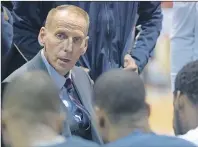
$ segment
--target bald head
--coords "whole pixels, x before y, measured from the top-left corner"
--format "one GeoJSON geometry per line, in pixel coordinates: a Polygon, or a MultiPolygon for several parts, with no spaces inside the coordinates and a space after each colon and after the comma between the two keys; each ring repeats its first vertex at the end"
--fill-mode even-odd
{"type": "Polygon", "coordinates": [[[3,111],[4,118],[21,119],[25,120],[32,123],[47,123],[46,113],[57,113],[57,115],[60,111],[60,101],[59,97],[58,92],[55,87],[49,76],[42,72],[38,71],[35,72],[29,72],[19,77],[18,77],[10,83],[8,85],[5,90],[4,96],[3,111]]]}
{"type": "Polygon", "coordinates": [[[117,70],[112,70],[106,73],[99,77],[94,86],[94,96],[95,104],[102,109],[103,109],[113,117],[116,116],[124,114],[130,114],[130,115],[136,112],[142,108],[145,104],[145,90],[143,82],[140,78],[138,74],[135,72],[116,69],[117,70]]]}
{"type": "MultiPolygon", "coordinates": [[[[50,10],[46,19],[46,23],[45,24],[46,28],[49,28],[50,29],[53,23],[56,18],[56,15],[59,15],[60,16],[59,12],[64,11],[70,15],[75,15],[76,21],[80,18],[84,19],[86,24],[87,24],[87,29],[86,33],[88,32],[89,24],[89,16],[86,11],[85,11],[82,9],[76,6],[72,5],[59,5],[61,6],[57,6],[57,7],[50,10]]],[[[66,19],[68,18],[63,18],[66,19]]]]}

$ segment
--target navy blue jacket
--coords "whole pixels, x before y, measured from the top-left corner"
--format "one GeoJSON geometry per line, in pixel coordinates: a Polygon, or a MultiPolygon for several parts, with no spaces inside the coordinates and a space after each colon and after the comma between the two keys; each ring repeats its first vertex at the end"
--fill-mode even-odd
{"type": "Polygon", "coordinates": [[[162,27],[162,23],[161,2],[148,1],[146,2],[91,2],[71,1],[63,2],[65,1],[58,2],[53,1],[49,2],[41,1],[34,2],[30,1],[25,1],[21,2],[14,2],[14,41],[28,60],[32,59],[37,54],[41,47],[38,42],[38,34],[41,27],[44,23],[47,14],[51,8],[64,4],[70,4],[78,6],[87,11],[90,17],[89,40],[89,45],[86,54],[80,58],[78,64],[91,70],[90,74],[93,80],[94,80],[102,73],[112,68],[120,68],[123,64],[124,55],[130,53],[135,60],[140,72],[140,74],[151,56],[162,27]],[[134,27],[141,24],[142,30],[134,47],[134,38],[132,34],[134,27]]]}
{"type": "Polygon", "coordinates": [[[134,132],[129,135],[125,137],[111,143],[104,145],[104,147],[195,147],[197,146],[185,140],[174,137],[167,136],[161,135],[157,135],[153,133],[148,133],[134,132]]]}

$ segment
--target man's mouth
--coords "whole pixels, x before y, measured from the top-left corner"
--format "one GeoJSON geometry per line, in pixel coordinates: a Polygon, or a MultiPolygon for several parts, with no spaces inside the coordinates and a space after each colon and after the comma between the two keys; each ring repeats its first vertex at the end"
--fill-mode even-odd
{"type": "Polygon", "coordinates": [[[71,61],[70,59],[60,58],[59,58],[61,61],[67,63],[71,61]]]}

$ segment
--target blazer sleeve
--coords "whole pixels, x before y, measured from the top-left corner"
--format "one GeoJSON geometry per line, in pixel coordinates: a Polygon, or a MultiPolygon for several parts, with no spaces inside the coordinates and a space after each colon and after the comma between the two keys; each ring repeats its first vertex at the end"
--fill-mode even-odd
{"type": "Polygon", "coordinates": [[[137,25],[141,25],[141,29],[139,37],[137,37],[137,40],[134,48],[133,48],[131,56],[135,59],[136,63],[137,64],[139,73],[141,73],[145,66],[148,62],[150,56],[151,58],[152,54],[152,53],[156,44],[157,39],[160,34],[160,32],[162,28],[162,18],[163,18],[161,10],[161,2],[149,1],[145,2],[140,2],[138,11],[139,17],[137,24],[137,25]]]}

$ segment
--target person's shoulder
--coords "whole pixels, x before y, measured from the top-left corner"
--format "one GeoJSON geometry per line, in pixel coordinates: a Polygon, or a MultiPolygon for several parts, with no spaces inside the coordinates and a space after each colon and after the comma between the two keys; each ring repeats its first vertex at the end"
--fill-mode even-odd
{"type": "Polygon", "coordinates": [[[12,73],[5,79],[1,82],[1,96],[2,98],[1,99],[3,103],[3,97],[4,91],[8,84],[10,83],[19,76],[20,76],[27,71],[29,71],[27,69],[28,63],[25,64],[16,70],[12,73]]]}
{"type": "Polygon", "coordinates": [[[29,66],[28,62],[26,63],[17,69],[6,78],[2,83],[7,83],[11,82],[11,81],[19,76],[25,72],[29,71],[28,70],[28,64],[29,66]]]}
{"type": "Polygon", "coordinates": [[[73,136],[69,138],[68,139],[65,144],[68,146],[77,147],[98,147],[100,146],[96,143],[92,141],[86,140],[82,138],[75,136],[73,136]]]}
{"type": "Polygon", "coordinates": [[[159,135],[152,133],[143,133],[133,134],[132,132],[132,134],[119,140],[112,143],[107,144],[107,146],[105,147],[112,147],[116,145],[118,147],[130,147],[132,144],[136,146],[137,147],[144,147],[145,145],[145,143],[147,147],[195,147],[195,145],[189,142],[182,139],[179,139],[175,137],[167,136],[163,135],[159,135]]]}
{"type": "Polygon", "coordinates": [[[92,86],[93,82],[93,81],[89,75],[82,67],[74,66],[72,70],[72,72],[78,76],[79,75],[83,77],[85,81],[86,78],[90,83],[92,86]]]}
{"type": "Polygon", "coordinates": [[[76,66],[74,66],[72,70],[75,72],[80,72],[82,74],[86,74],[88,73],[84,70],[83,69],[83,68],[76,66]]]}
{"type": "Polygon", "coordinates": [[[36,65],[37,67],[38,63],[37,64],[38,60],[40,62],[41,60],[40,51],[35,57],[20,67],[10,74],[2,83],[8,83],[10,82],[15,78],[22,75],[23,73],[28,72],[34,70],[40,70],[40,69],[39,65],[37,69],[36,65]]]}

